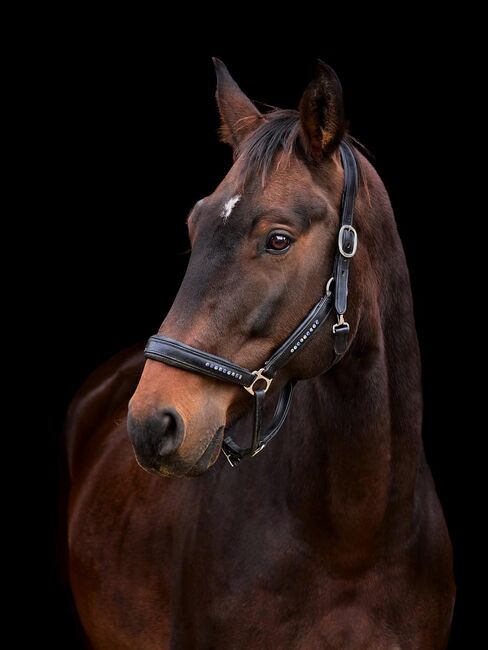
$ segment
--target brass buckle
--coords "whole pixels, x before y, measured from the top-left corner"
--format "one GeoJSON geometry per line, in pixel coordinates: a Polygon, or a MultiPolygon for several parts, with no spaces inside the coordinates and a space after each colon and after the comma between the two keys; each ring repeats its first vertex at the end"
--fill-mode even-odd
{"type": "Polygon", "coordinates": [[[262,374],[265,368],[263,368],[254,371],[250,374],[255,375],[255,379],[253,381],[250,386],[244,386],[244,389],[252,395],[254,396],[255,392],[254,389],[255,383],[262,379],[266,384],[264,391],[266,393],[270,386],[273,380],[271,377],[271,379],[262,374]]]}

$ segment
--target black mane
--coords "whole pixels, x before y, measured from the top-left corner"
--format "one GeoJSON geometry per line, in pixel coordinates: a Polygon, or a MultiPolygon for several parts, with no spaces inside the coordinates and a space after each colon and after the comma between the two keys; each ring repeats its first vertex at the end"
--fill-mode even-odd
{"type": "Polygon", "coordinates": [[[260,175],[264,185],[274,163],[278,167],[283,164],[287,164],[292,154],[303,157],[305,156],[300,136],[300,117],[297,110],[284,110],[276,109],[266,114],[263,123],[243,142],[238,154],[238,158],[242,163],[242,173],[244,182],[252,175],[260,175]]]}
{"type": "MultiPolygon", "coordinates": [[[[260,175],[263,187],[266,183],[267,176],[273,171],[273,166],[277,168],[288,163],[292,155],[296,156],[308,164],[316,164],[304,147],[301,136],[300,115],[298,111],[294,110],[274,109],[265,114],[263,123],[245,139],[237,153],[238,159],[242,164],[241,172],[243,184],[252,176],[260,175]]],[[[343,139],[355,148],[359,149],[370,160],[375,158],[361,143],[350,135],[346,134],[343,139]]]]}

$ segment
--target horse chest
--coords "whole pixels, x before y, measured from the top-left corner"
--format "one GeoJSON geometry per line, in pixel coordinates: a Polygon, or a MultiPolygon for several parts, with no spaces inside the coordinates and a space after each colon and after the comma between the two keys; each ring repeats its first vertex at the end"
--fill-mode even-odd
{"type": "Polygon", "coordinates": [[[231,499],[222,501],[220,486],[195,482],[169,481],[163,483],[132,468],[127,455],[125,468],[110,469],[101,462],[91,481],[83,480],[83,494],[78,496],[79,509],[72,516],[71,535],[72,582],[78,608],[94,646],[125,648],[227,648],[260,647],[317,648],[344,638],[343,647],[353,647],[352,643],[375,637],[376,648],[394,648],[394,644],[382,645],[382,628],[371,617],[372,593],[365,599],[357,587],[331,578],[326,563],[313,553],[302,537],[296,521],[282,508],[267,504],[264,498],[252,514],[246,511],[246,499],[240,501],[244,511],[232,507],[231,499]],[[112,483],[106,479],[111,470],[126,477],[125,483],[112,483]]]}

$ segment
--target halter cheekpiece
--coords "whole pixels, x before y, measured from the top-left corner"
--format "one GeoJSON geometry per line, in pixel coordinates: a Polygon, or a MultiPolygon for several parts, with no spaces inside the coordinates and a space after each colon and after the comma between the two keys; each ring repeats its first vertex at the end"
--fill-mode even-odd
{"type": "Polygon", "coordinates": [[[261,435],[264,398],[277,372],[306,345],[335,309],[337,321],[332,327],[335,355],[340,356],[345,352],[350,328],[344,317],[347,307],[348,281],[350,260],[356,253],[358,238],[353,225],[353,215],[358,183],[358,171],[356,159],[350,146],[346,142],[340,144],[340,153],[344,174],[344,183],[342,195],[338,239],[338,249],[335,256],[333,275],[327,283],[325,294],[302,321],[259,370],[251,371],[228,360],[166,337],[158,335],[151,336],[145,349],[145,357],[192,372],[240,385],[254,397],[255,408],[253,433],[250,447],[243,448],[236,444],[229,435],[223,439],[222,451],[233,468],[244,459],[253,457],[263,449],[279,431],[284,423],[290,408],[293,391],[296,381],[292,379],[281,389],[272,422],[265,433],[261,435]]]}

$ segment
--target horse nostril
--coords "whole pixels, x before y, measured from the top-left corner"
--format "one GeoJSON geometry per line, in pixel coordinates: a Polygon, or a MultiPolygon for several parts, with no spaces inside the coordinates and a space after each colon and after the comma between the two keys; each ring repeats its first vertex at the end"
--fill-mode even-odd
{"type": "Polygon", "coordinates": [[[175,413],[169,410],[165,410],[162,414],[161,421],[161,429],[162,439],[158,446],[157,451],[158,455],[163,457],[168,455],[177,449],[181,444],[183,436],[183,425],[179,416],[175,413]]]}
{"type": "Polygon", "coordinates": [[[179,448],[183,441],[185,433],[185,426],[182,418],[176,409],[166,408],[155,412],[144,418],[137,418],[129,411],[127,423],[129,436],[140,464],[145,468],[152,469],[160,467],[162,457],[168,456],[179,448]]]}

